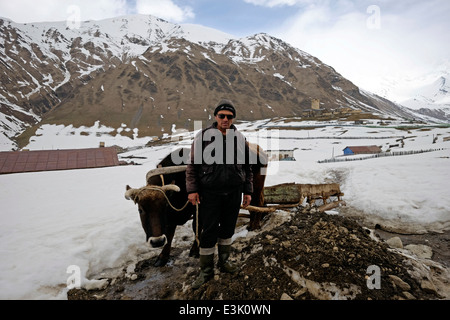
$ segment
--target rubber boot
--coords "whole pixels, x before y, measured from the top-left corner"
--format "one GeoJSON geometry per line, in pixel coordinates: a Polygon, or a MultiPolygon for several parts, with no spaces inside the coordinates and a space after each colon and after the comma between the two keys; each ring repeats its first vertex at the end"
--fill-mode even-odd
{"type": "Polygon", "coordinates": [[[199,275],[192,285],[192,289],[196,290],[197,289],[205,283],[209,281],[214,275],[214,254],[210,254],[212,255],[200,255],[200,268],[201,270],[199,275]]]}
{"type": "Polygon", "coordinates": [[[219,245],[218,248],[218,253],[219,257],[218,266],[221,272],[230,273],[234,273],[238,270],[237,266],[236,266],[229,261],[228,261],[231,251],[231,245],[219,245]]]}

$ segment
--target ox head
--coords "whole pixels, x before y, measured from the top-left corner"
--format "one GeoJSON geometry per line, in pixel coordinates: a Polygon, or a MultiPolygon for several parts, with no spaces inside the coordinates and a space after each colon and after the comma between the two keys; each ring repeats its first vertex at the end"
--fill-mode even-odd
{"type": "Polygon", "coordinates": [[[127,185],[126,187],[125,198],[128,200],[133,200],[136,205],[137,203],[142,226],[146,234],[146,241],[154,248],[165,246],[167,239],[165,235],[166,223],[167,218],[166,211],[168,204],[165,194],[169,195],[170,192],[179,192],[180,188],[175,185],[171,184],[162,187],[152,186],[148,186],[137,189],[132,188],[127,185]]]}

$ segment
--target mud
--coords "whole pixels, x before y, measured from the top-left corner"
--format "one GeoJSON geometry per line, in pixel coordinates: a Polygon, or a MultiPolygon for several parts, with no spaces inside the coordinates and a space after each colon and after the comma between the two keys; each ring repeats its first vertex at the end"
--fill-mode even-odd
{"type": "MultiPolygon", "coordinates": [[[[305,300],[333,299],[378,300],[423,299],[428,300],[449,299],[448,242],[448,233],[435,235],[426,240],[427,234],[420,235],[433,248],[437,261],[424,261],[410,256],[407,252],[391,249],[384,240],[392,235],[365,228],[354,219],[338,215],[330,215],[306,208],[299,207],[287,212],[276,212],[267,217],[260,231],[248,233],[234,242],[231,260],[239,266],[239,271],[233,275],[220,273],[217,269],[214,278],[196,290],[192,290],[191,284],[199,274],[198,259],[189,256],[189,247],[173,248],[170,262],[164,267],[156,269],[153,265],[157,257],[137,263],[132,273],[125,265],[122,276],[109,280],[109,285],[101,290],[72,289],[68,293],[68,300],[214,300],[218,299],[231,300],[278,300],[282,299],[305,300]],[[371,265],[379,268],[379,278],[372,272],[371,265]],[[379,289],[373,287],[376,282],[380,285],[379,289]]],[[[407,239],[413,241],[419,239],[407,239]]]]}

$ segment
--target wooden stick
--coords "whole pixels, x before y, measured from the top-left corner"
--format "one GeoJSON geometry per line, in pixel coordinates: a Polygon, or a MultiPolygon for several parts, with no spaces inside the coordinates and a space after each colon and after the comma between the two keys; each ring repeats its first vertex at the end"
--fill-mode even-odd
{"type": "Polygon", "coordinates": [[[272,207],[259,207],[248,205],[250,206],[248,206],[244,208],[241,205],[241,208],[246,210],[251,211],[263,213],[270,213],[276,211],[276,208],[272,207]]]}
{"type": "Polygon", "coordinates": [[[338,207],[342,205],[344,206],[346,205],[345,201],[341,200],[342,201],[337,201],[322,205],[318,209],[319,212],[323,212],[338,207]]]}

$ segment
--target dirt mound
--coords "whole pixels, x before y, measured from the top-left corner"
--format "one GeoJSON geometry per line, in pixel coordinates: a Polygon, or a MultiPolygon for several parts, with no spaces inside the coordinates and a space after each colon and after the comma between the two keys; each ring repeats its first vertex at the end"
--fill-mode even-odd
{"type": "Polygon", "coordinates": [[[238,261],[243,261],[239,275],[225,276],[204,286],[189,296],[198,299],[280,299],[283,295],[296,299],[390,299],[407,298],[403,292],[407,291],[417,298],[432,299],[436,297],[421,290],[420,285],[408,273],[402,262],[405,258],[390,251],[385,243],[374,241],[370,236],[370,231],[359,226],[353,221],[338,216],[318,213],[308,213],[304,214],[296,214],[291,220],[272,230],[261,234],[252,239],[238,254],[238,261]],[[380,289],[369,289],[367,283],[372,281],[373,272],[367,270],[372,266],[380,267],[380,289]],[[391,276],[399,277],[405,284],[403,288],[394,284],[391,276]]]}
{"type": "MultiPolygon", "coordinates": [[[[214,279],[194,291],[190,286],[197,276],[199,272],[197,259],[188,257],[188,248],[178,248],[173,251],[174,260],[170,261],[168,266],[158,269],[153,266],[153,260],[142,261],[136,265],[132,275],[129,273],[118,279],[114,279],[106,289],[94,291],[78,290],[69,290],[68,299],[164,299],[211,300],[215,299],[234,300],[325,299],[437,299],[442,298],[434,288],[426,285],[420,280],[429,276],[419,272],[418,262],[392,249],[384,242],[375,238],[372,231],[362,227],[353,220],[341,216],[315,212],[301,207],[291,211],[281,224],[237,239],[233,245],[232,261],[240,266],[239,272],[233,275],[216,272],[214,279]]],[[[446,272],[446,268],[436,272],[446,272]]]]}

